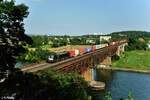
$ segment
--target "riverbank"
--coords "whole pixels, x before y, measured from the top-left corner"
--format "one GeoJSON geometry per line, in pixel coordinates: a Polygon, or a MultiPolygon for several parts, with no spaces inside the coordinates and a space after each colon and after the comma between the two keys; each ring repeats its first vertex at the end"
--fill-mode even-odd
{"type": "Polygon", "coordinates": [[[97,68],[99,69],[106,70],[119,71],[130,72],[143,73],[150,74],[150,70],[146,70],[134,69],[124,68],[120,68],[108,67],[105,67],[101,68],[97,68]]]}
{"type": "Polygon", "coordinates": [[[121,55],[119,60],[112,63],[112,67],[111,68],[115,70],[120,70],[129,71],[140,72],[144,72],[149,73],[150,71],[150,51],[138,50],[134,50],[136,51],[131,51],[125,52],[125,53],[121,55]]]}

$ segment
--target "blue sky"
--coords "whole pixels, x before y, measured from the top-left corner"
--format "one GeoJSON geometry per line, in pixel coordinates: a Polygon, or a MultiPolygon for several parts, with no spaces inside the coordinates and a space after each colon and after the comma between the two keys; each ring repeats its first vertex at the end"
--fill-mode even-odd
{"type": "Polygon", "coordinates": [[[105,33],[109,33],[117,31],[135,30],[139,30],[150,31],[150,0],[16,0],[16,3],[25,3],[28,7],[29,5],[29,11],[30,13],[28,17],[25,21],[25,25],[26,33],[29,34],[40,34],[65,35],[63,34],[72,35],[81,35],[91,33],[95,33],[100,32],[105,33]]]}

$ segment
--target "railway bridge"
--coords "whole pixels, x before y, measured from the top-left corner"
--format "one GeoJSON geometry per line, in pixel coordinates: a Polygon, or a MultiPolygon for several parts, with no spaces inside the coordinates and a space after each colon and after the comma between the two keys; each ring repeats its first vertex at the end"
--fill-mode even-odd
{"type": "Polygon", "coordinates": [[[92,76],[92,71],[91,69],[96,66],[99,65],[107,66],[111,65],[111,60],[114,56],[118,55],[119,57],[121,53],[124,52],[124,48],[127,44],[127,40],[123,40],[115,42],[114,43],[109,45],[109,46],[102,48],[99,49],[95,51],[84,54],[79,56],[62,61],[55,63],[51,64],[47,63],[44,63],[37,65],[29,67],[22,68],[21,70],[27,72],[34,72],[42,70],[46,70],[50,68],[54,69],[55,71],[64,72],[77,72],[81,74],[87,81],[89,81],[93,79],[92,76]]]}

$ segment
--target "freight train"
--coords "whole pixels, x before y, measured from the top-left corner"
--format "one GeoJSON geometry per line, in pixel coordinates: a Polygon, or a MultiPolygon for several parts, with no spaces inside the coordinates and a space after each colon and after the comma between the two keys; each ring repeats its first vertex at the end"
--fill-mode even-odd
{"type": "MultiPolygon", "coordinates": [[[[85,54],[85,53],[89,53],[90,52],[95,51],[104,47],[107,47],[109,45],[107,44],[102,44],[104,45],[100,44],[102,45],[94,45],[90,47],[86,48],[79,48],[74,50],[61,52],[59,53],[52,54],[48,56],[47,61],[49,63],[53,63],[64,60],[69,58],[74,57],[85,54]]],[[[118,41],[112,42],[111,41],[110,46],[121,43],[126,42],[126,40],[121,40],[123,41],[118,41]]]]}
{"type": "Polygon", "coordinates": [[[80,48],[73,50],[61,52],[59,53],[55,53],[48,56],[47,61],[49,63],[53,63],[64,60],[69,58],[74,57],[85,54],[86,53],[88,53],[94,51],[103,47],[108,46],[108,44],[104,44],[106,45],[96,45],[86,48],[80,48]]]}

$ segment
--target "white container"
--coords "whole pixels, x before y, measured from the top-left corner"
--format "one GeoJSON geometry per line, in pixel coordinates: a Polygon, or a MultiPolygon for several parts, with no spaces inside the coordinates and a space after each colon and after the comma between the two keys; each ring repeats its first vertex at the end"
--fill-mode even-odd
{"type": "Polygon", "coordinates": [[[75,56],[78,56],[79,54],[79,50],[77,49],[75,49],[75,56]]]}
{"type": "Polygon", "coordinates": [[[101,45],[95,45],[96,49],[100,49],[101,47],[101,45]]]}
{"type": "Polygon", "coordinates": [[[108,46],[108,44],[98,44],[100,45],[95,45],[96,49],[98,49],[108,46]]]}
{"type": "Polygon", "coordinates": [[[101,44],[101,48],[108,46],[108,44],[101,44]]]}

